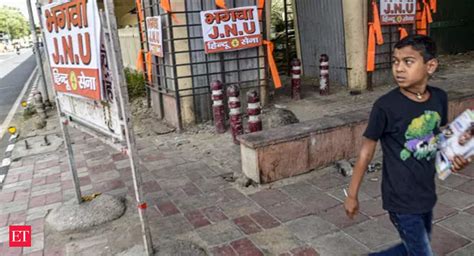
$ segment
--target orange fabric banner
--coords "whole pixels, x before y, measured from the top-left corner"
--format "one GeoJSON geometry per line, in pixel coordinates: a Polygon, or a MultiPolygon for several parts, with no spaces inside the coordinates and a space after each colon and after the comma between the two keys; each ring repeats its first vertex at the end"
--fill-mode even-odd
{"type": "Polygon", "coordinates": [[[373,28],[375,32],[378,46],[379,45],[382,45],[384,42],[382,32],[378,7],[375,1],[372,1],[373,13],[373,28]]]}
{"type": "Polygon", "coordinates": [[[259,19],[262,20],[262,14],[265,7],[265,0],[258,0],[258,7],[259,19]]]}
{"type": "Polygon", "coordinates": [[[375,69],[375,59],[376,37],[373,23],[369,23],[368,40],[367,59],[367,71],[369,72],[373,72],[375,69]]]}
{"type": "Polygon", "coordinates": [[[141,48],[138,53],[137,59],[136,62],[136,67],[137,71],[139,71],[143,72],[144,70],[144,64],[143,55],[143,51],[141,48]]]}
{"type": "Polygon", "coordinates": [[[169,0],[160,0],[160,7],[164,10],[169,14],[171,14],[172,18],[176,23],[180,23],[175,14],[172,13],[171,5],[169,0]]]}
{"type": "Polygon", "coordinates": [[[270,68],[271,73],[275,88],[281,88],[282,84],[281,83],[280,77],[278,71],[273,55],[274,46],[272,42],[270,41],[265,40],[264,39],[263,44],[267,46],[267,55],[268,61],[270,68]]]}
{"type": "Polygon", "coordinates": [[[428,23],[433,23],[430,7],[427,3],[426,0],[423,0],[423,6],[421,12],[421,22],[418,23],[419,26],[417,26],[417,34],[423,35],[427,35],[428,33],[428,23]]]}
{"type": "Polygon", "coordinates": [[[151,85],[152,82],[152,73],[153,75],[152,68],[152,56],[151,52],[147,52],[146,54],[146,58],[147,70],[148,80],[151,85]]]}
{"type": "Polygon", "coordinates": [[[433,13],[436,13],[437,11],[437,0],[430,0],[430,7],[433,13]]]}
{"type": "Polygon", "coordinates": [[[399,27],[398,29],[400,33],[400,40],[408,36],[408,33],[406,29],[402,27],[399,27]]]}
{"type": "Polygon", "coordinates": [[[225,0],[216,0],[215,2],[218,7],[223,9],[227,9],[226,5],[225,0]]]}

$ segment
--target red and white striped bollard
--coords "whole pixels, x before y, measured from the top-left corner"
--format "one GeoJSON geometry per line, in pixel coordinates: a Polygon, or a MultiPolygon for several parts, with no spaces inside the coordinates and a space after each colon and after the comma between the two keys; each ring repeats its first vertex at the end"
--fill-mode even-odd
{"type": "Polygon", "coordinates": [[[237,140],[237,136],[243,134],[243,129],[241,109],[240,108],[241,106],[239,97],[240,93],[240,88],[236,85],[230,85],[227,89],[228,104],[229,110],[230,123],[233,141],[237,145],[241,143],[237,140]]]}
{"type": "Polygon", "coordinates": [[[260,131],[262,130],[261,110],[260,101],[258,94],[256,90],[252,90],[247,93],[247,102],[248,104],[247,113],[249,117],[248,124],[248,126],[250,133],[260,131]]]}
{"type": "Polygon", "coordinates": [[[301,61],[297,58],[296,58],[291,61],[291,70],[292,78],[291,82],[292,88],[291,94],[293,100],[297,100],[301,99],[301,61]]]}
{"type": "Polygon", "coordinates": [[[225,112],[223,102],[224,98],[223,87],[221,81],[218,80],[211,82],[210,88],[211,86],[213,104],[212,106],[214,123],[217,133],[223,133],[226,131],[225,122],[225,112]]]}
{"type": "Polygon", "coordinates": [[[319,86],[320,95],[329,95],[329,59],[328,55],[324,54],[323,53],[320,57],[320,67],[319,65],[320,71],[320,88],[319,86]]]}

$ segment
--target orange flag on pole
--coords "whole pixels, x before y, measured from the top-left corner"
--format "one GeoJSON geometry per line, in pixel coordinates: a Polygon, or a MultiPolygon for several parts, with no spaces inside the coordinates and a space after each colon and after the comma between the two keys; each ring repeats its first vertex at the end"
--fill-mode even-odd
{"type": "Polygon", "coordinates": [[[373,15],[373,28],[376,35],[376,40],[378,45],[382,45],[384,42],[382,34],[381,24],[379,14],[378,7],[375,1],[372,1],[373,15]]]}
{"type": "Polygon", "coordinates": [[[369,23],[368,40],[367,59],[367,71],[370,72],[374,71],[375,69],[375,59],[376,37],[373,23],[369,23]]]}
{"type": "Polygon", "coordinates": [[[164,10],[169,14],[171,14],[172,18],[176,23],[180,23],[178,19],[176,18],[175,14],[172,13],[171,5],[169,0],[160,0],[160,7],[164,10]]]}
{"type": "Polygon", "coordinates": [[[400,40],[408,36],[408,33],[406,29],[402,27],[399,27],[398,29],[400,33],[400,40]]]}
{"type": "Polygon", "coordinates": [[[433,13],[436,13],[437,11],[437,0],[430,0],[430,7],[433,13]]]}
{"type": "Polygon", "coordinates": [[[144,70],[143,52],[143,51],[141,48],[138,53],[137,59],[136,62],[136,67],[137,71],[139,71],[143,72],[144,70]]]}
{"type": "Polygon", "coordinates": [[[265,0],[258,0],[258,8],[259,18],[261,21],[262,17],[262,14],[265,7],[265,0]]]}
{"type": "Polygon", "coordinates": [[[146,58],[147,70],[148,80],[151,85],[152,82],[152,73],[153,75],[152,66],[152,56],[151,52],[147,52],[146,54],[146,58]]]}
{"type": "Polygon", "coordinates": [[[270,41],[265,40],[264,39],[263,44],[267,46],[267,57],[271,72],[272,78],[275,88],[281,88],[282,84],[281,83],[280,77],[278,71],[273,55],[274,46],[272,42],[270,41]]]}
{"type": "Polygon", "coordinates": [[[223,9],[227,9],[226,5],[225,0],[216,0],[215,2],[218,7],[223,9]]]}

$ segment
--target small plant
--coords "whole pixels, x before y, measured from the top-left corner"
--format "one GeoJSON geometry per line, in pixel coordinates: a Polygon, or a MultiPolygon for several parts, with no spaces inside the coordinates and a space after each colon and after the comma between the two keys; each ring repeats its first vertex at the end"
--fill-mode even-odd
{"type": "Polygon", "coordinates": [[[25,107],[23,113],[24,120],[28,120],[30,118],[35,114],[36,114],[36,112],[35,108],[31,105],[27,105],[26,109],[25,107]]]}
{"type": "Polygon", "coordinates": [[[136,98],[144,96],[146,94],[145,79],[143,73],[129,68],[124,69],[126,79],[128,92],[129,96],[129,100],[131,101],[136,98]]]}

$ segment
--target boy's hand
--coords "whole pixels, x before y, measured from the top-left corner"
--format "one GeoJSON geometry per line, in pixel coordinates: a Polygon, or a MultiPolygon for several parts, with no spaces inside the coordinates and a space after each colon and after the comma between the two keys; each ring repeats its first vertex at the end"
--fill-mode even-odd
{"type": "Polygon", "coordinates": [[[356,214],[358,213],[359,207],[359,203],[357,198],[351,197],[346,197],[344,204],[345,212],[346,210],[346,215],[351,219],[353,219],[356,214]]]}
{"type": "Polygon", "coordinates": [[[460,156],[454,156],[452,163],[453,163],[452,171],[455,172],[457,172],[463,169],[471,162],[472,158],[466,159],[464,157],[460,156]]]}

